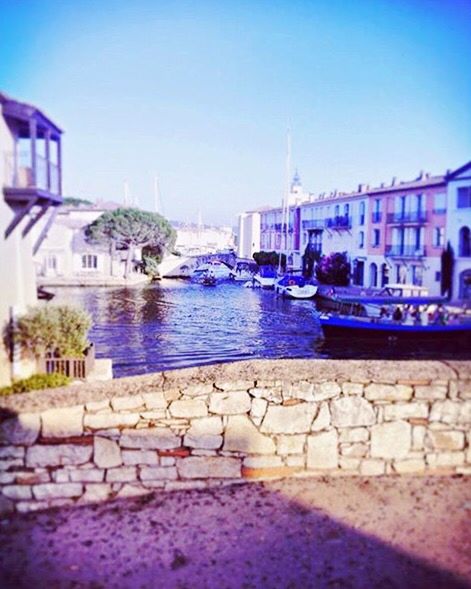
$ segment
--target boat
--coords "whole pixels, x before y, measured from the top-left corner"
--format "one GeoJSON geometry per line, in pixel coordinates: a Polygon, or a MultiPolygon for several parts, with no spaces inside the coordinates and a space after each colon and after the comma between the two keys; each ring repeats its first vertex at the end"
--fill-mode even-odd
{"type": "Polygon", "coordinates": [[[262,288],[267,289],[273,289],[278,278],[277,271],[271,266],[260,266],[259,272],[253,276],[253,282],[262,288]]]}
{"type": "Polygon", "coordinates": [[[286,298],[295,299],[310,299],[315,297],[318,287],[309,283],[307,283],[303,276],[289,274],[286,275],[276,282],[275,287],[276,292],[286,298]]]}
{"type": "Polygon", "coordinates": [[[253,276],[257,273],[258,267],[255,261],[245,260],[238,260],[235,266],[230,272],[230,278],[236,282],[241,282],[245,283],[252,280],[253,276]]]}
{"type": "Polygon", "coordinates": [[[448,319],[429,322],[428,318],[423,321],[412,323],[404,322],[386,317],[363,317],[348,315],[344,316],[331,313],[322,313],[319,318],[325,338],[342,338],[351,340],[353,338],[386,341],[425,341],[435,343],[440,346],[450,342],[455,343],[459,341],[467,345],[471,345],[471,315],[461,314],[452,316],[448,319]]]}
{"type": "Polygon", "coordinates": [[[228,265],[223,262],[216,260],[210,261],[199,266],[193,271],[191,278],[192,280],[200,283],[205,276],[212,272],[218,281],[226,280],[230,280],[231,269],[228,265]]]}
{"type": "Polygon", "coordinates": [[[211,274],[208,274],[202,277],[201,284],[204,286],[209,286],[213,287],[217,285],[217,279],[215,275],[211,274]]]}

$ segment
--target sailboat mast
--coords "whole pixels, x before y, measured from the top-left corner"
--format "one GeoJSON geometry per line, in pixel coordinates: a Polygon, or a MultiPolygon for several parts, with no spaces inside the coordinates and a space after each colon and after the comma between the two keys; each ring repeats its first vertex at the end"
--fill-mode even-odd
{"type": "Polygon", "coordinates": [[[287,130],[287,145],[285,179],[285,183],[282,207],[282,220],[281,227],[282,231],[281,238],[281,243],[278,273],[281,274],[282,259],[282,255],[284,252],[287,259],[288,243],[289,210],[289,195],[291,167],[291,131],[289,127],[287,130]]]}

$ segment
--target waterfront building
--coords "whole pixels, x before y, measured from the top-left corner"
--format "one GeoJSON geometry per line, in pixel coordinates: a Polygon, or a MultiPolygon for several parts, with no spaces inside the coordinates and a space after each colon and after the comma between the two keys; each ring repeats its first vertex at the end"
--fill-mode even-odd
{"type": "Polygon", "coordinates": [[[206,225],[201,222],[195,223],[188,223],[172,222],[173,227],[177,233],[175,248],[181,255],[201,255],[232,251],[235,247],[235,238],[233,228],[226,226],[218,226],[206,225]]]}
{"type": "MultiPolygon", "coordinates": [[[[0,277],[0,329],[4,330],[8,322],[37,303],[37,289],[33,255],[39,248],[46,235],[58,206],[62,203],[61,129],[37,107],[11,98],[0,92],[0,181],[3,189],[0,198],[0,254],[4,271],[0,277]]],[[[27,377],[36,368],[5,348],[2,342],[0,346],[0,385],[8,384],[12,378],[27,377]]]]}
{"type": "Polygon", "coordinates": [[[454,253],[453,291],[453,297],[470,301],[471,297],[471,161],[456,170],[447,174],[447,203],[448,211],[446,227],[446,237],[453,249],[454,253]]]}
{"type": "MultiPolygon", "coordinates": [[[[260,250],[286,252],[289,266],[301,271],[303,255],[307,247],[323,256],[335,252],[347,252],[352,271],[351,284],[362,287],[380,288],[391,282],[409,283],[427,287],[430,295],[441,295],[441,255],[449,238],[456,255],[454,278],[454,297],[471,298],[470,235],[471,225],[470,190],[470,163],[452,173],[434,176],[421,172],[415,180],[399,182],[394,177],[391,183],[372,188],[362,183],[355,192],[345,193],[335,191],[315,196],[304,191],[297,174],[293,180],[288,201],[289,207],[287,230],[282,207],[273,207],[260,213],[260,250]]],[[[252,234],[256,234],[256,228],[252,228],[252,234]]]]}
{"type": "MultiPolygon", "coordinates": [[[[110,244],[101,244],[89,243],[85,237],[85,230],[87,226],[107,211],[112,211],[120,208],[120,204],[112,202],[98,202],[97,204],[73,206],[63,206],[59,209],[54,221],[49,229],[47,238],[43,242],[34,259],[39,282],[43,285],[110,284],[122,281],[125,271],[127,251],[112,248],[110,244]]],[[[141,248],[134,248],[131,272],[126,282],[137,282],[147,280],[140,270],[141,262],[141,248]]]]}

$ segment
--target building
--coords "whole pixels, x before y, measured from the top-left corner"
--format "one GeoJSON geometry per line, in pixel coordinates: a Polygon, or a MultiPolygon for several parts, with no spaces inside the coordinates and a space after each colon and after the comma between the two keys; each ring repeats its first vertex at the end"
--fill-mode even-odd
{"type": "MultiPolygon", "coordinates": [[[[99,244],[89,243],[85,237],[85,230],[87,226],[107,211],[112,211],[121,207],[117,202],[100,203],[94,205],[62,206],[58,211],[53,223],[49,229],[47,238],[43,242],[34,258],[38,280],[41,285],[81,285],[88,284],[99,285],[115,284],[123,282],[127,254],[127,250],[116,250],[109,244],[99,244]]],[[[141,272],[141,251],[138,247],[133,251],[132,270],[125,283],[146,281],[147,277],[141,272]]]]}
{"type": "Polygon", "coordinates": [[[231,227],[206,225],[199,223],[190,224],[177,222],[171,222],[172,226],[176,230],[177,234],[175,249],[183,255],[202,255],[215,253],[225,251],[233,250],[235,246],[235,238],[234,233],[231,227]]]}
{"type": "Polygon", "coordinates": [[[446,238],[453,249],[454,255],[454,266],[452,291],[455,298],[471,300],[471,161],[447,175],[447,207],[448,211],[446,223],[446,238]]]}
{"type": "MultiPolygon", "coordinates": [[[[3,331],[11,320],[37,303],[37,290],[33,254],[38,250],[58,207],[62,202],[61,129],[37,107],[13,99],[0,92],[0,179],[2,186],[0,201],[0,221],[1,227],[0,254],[4,271],[0,277],[0,324],[3,331]]],[[[2,343],[0,347],[0,385],[8,384],[12,378],[26,377],[34,371],[34,367],[6,349],[2,343]]]]}
{"type": "MultiPolygon", "coordinates": [[[[379,288],[390,282],[410,283],[427,287],[431,295],[441,295],[441,255],[449,238],[456,255],[454,297],[471,298],[470,230],[471,226],[470,189],[471,163],[447,175],[432,176],[422,172],[415,180],[399,182],[394,177],[391,183],[372,188],[362,184],[355,192],[345,193],[335,191],[315,196],[304,191],[297,172],[292,182],[288,199],[288,213],[284,212],[282,207],[267,208],[260,213],[260,241],[252,246],[253,250],[273,250],[288,254],[288,266],[300,270],[302,266],[302,258],[307,247],[321,256],[336,252],[347,252],[352,270],[351,283],[357,286],[379,288]]],[[[252,235],[256,236],[258,227],[251,227],[252,235]]]]}

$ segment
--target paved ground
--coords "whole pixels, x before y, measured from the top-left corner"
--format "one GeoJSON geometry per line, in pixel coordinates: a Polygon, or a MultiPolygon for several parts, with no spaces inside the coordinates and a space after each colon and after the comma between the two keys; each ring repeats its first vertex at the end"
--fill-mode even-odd
{"type": "Polygon", "coordinates": [[[469,478],[358,478],[300,479],[227,487],[203,491],[182,491],[94,506],[71,508],[13,517],[0,521],[0,587],[5,588],[189,588],[344,588],[400,588],[453,589],[471,587],[471,491],[469,478]]]}

